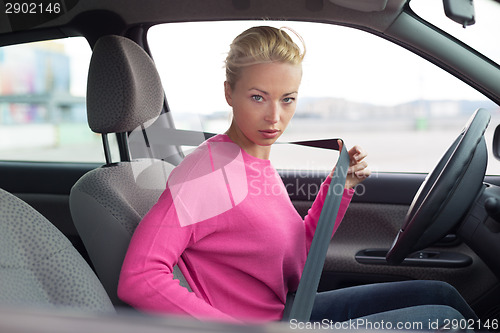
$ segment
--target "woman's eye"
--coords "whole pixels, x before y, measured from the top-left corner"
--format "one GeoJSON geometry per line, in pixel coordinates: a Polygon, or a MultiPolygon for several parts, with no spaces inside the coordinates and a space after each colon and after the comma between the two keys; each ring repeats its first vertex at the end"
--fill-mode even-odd
{"type": "Polygon", "coordinates": [[[284,97],[283,102],[287,104],[294,102],[292,101],[295,101],[295,98],[289,97],[285,98],[284,97]]]}
{"type": "Polygon", "coordinates": [[[254,100],[258,102],[259,102],[263,101],[263,97],[259,95],[253,95],[252,98],[254,100]]]}

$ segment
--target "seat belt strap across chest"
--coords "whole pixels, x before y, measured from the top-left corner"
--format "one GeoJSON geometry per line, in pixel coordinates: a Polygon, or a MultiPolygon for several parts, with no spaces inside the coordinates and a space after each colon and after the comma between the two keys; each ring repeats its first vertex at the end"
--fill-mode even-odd
{"type": "MultiPolygon", "coordinates": [[[[350,157],[343,143],[339,156],[316,228],[306,261],[297,290],[294,297],[287,297],[287,302],[284,313],[283,320],[296,320],[300,322],[309,322],[313,306],[331,237],[343,194],[350,157]]],[[[337,139],[330,139],[326,140],[319,140],[297,143],[314,147],[339,150],[337,139]]]]}

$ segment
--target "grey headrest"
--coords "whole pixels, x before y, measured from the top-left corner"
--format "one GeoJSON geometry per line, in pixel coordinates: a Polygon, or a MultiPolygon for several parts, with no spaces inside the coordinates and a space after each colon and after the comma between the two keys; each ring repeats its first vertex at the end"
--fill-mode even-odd
{"type": "Polygon", "coordinates": [[[148,121],[157,118],[161,111],[164,99],[163,90],[160,78],[154,63],[147,53],[134,42],[128,38],[112,35],[108,35],[100,38],[95,44],[89,70],[87,90],[87,112],[89,126],[95,133],[115,133],[131,131],[148,121]]]}

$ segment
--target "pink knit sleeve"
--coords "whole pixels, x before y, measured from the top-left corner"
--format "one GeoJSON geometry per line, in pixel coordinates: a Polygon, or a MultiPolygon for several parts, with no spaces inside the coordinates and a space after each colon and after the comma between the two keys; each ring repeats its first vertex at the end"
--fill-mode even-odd
{"type": "MultiPolygon", "coordinates": [[[[125,302],[137,309],[145,311],[166,314],[191,316],[200,319],[206,319],[236,322],[237,320],[216,309],[209,304],[199,295],[179,285],[179,281],[173,278],[173,269],[184,250],[190,243],[203,236],[196,232],[193,226],[180,226],[170,192],[168,188],[162,195],[160,199],[140,223],[133,236],[123,264],[118,287],[118,296],[125,302]]],[[[204,228],[204,233],[210,233],[210,228],[204,228]]]]}
{"type": "MultiPolygon", "coordinates": [[[[306,234],[307,248],[309,248],[311,244],[314,234],[325,200],[332,178],[328,176],[321,186],[319,192],[308,213],[304,220],[306,228],[306,234]]],[[[334,228],[332,234],[332,238],[340,225],[352,198],[354,194],[355,190],[353,189],[344,189],[338,213],[336,219],[334,228]]]]}

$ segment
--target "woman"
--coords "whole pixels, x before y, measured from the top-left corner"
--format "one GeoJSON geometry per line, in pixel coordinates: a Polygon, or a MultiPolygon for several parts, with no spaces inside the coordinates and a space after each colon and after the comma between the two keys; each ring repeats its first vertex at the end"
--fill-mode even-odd
{"type": "MultiPolygon", "coordinates": [[[[282,319],[287,292],[296,290],[331,178],[332,173],[323,183],[315,201],[304,220],[298,215],[289,198],[286,188],[269,160],[271,146],[283,133],[294,114],[302,73],[301,65],[304,54],[284,30],[268,27],[253,27],[244,32],[234,40],[226,60],[225,98],[233,111],[232,123],[226,133],[207,140],[185,159],[170,175],[165,192],[139,225],[133,237],[122,268],[118,292],[121,299],[139,309],[172,314],[183,314],[198,318],[231,321],[272,321],[282,319]],[[191,287],[191,293],[172,278],[173,267],[177,264],[191,287]]],[[[348,151],[351,161],[334,233],[342,219],[353,194],[355,186],[370,174],[365,160],[366,154],[360,147],[356,146],[348,151]]],[[[335,298],[324,293],[318,296],[313,315],[315,320],[328,319],[339,321],[380,312],[372,305],[370,310],[344,311],[342,298],[346,303],[350,296],[335,298]],[[342,308],[333,308],[332,303],[342,308]]],[[[455,310],[445,307],[455,314],[455,310]]]]}

